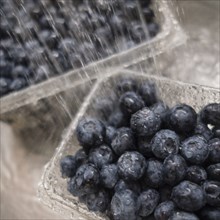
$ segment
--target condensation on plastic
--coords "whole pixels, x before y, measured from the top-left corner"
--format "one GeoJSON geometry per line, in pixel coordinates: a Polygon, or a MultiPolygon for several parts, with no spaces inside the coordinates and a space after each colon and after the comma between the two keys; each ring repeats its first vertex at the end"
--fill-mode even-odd
{"type": "Polygon", "coordinates": [[[64,75],[59,76],[50,79],[37,85],[31,86],[25,89],[18,92],[15,92],[4,97],[0,98],[1,106],[1,110],[0,119],[3,120],[2,114],[9,112],[13,109],[19,108],[25,105],[29,104],[34,103],[39,99],[46,98],[50,95],[56,94],[56,89],[60,90],[61,87],[64,92],[73,82],[88,80],[88,78],[92,79],[96,77],[105,77],[105,75],[117,69],[120,69],[147,59],[148,58],[167,50],[169,50],[186,42],[187,37],[175,17],[172,9],[173,5],[172,1],[162,0],[153,0],[153,6],[155,13],[156,19],[160,26],[160,32],[153,39],[149,39],[138,45],[132,48],[118,53],[99,61],[87,65],[82,68],[70,71],[64,75]]]}
{"type": "Polygon", "coordinates": [[[89,220],[99,220],[108,219],[105,215],[88,211],[85,205],[79,202],[77,198],[72,196],[67,190],[67,180],[62,179],[59,167],[59,162],[62,157],[69,154],[73,154],[80,148],[75,135],[75,130],[79,120],[83,117],[88,116],[97,116],[97,112],[95,111],[93,103],[97,98],[109,96],[109,92],[111,92],[120,77],[133,77],[139,81],[150,80],[156,84],[159,98],[160,98],[164,101],[171,107],[179,103],[185,103],[194,107],[197,112],[205,105],[212,102],[219,102],[219,91],[213,88],[205,87],[193,84],[187,84],[182,82],[174,81],[162,77],[152,76],[144,74],[139,74],[130,70],[124,70],[97,82],[91,91],[91,92],[86,98],[75,118],[70,125],[54,155],[50,161],[46,166],[39,186],[38,194],[42,202],[54,210],[62,214],[65,218],[89,220]]]}

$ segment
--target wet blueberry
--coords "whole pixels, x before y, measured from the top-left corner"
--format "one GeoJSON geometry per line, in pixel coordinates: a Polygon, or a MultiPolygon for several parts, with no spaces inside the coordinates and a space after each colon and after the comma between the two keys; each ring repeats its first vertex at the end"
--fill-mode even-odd
{"type": "Polygon", "coordinates": [[[202,188],[198,185],[189,181],[183,181],[178,185],[174,187],[172,191],[171,198],[180,209],[187,211],[196,211],[200,209],[205,205],[206,201],[205,194],[202,188]]]}
{"type": "Polygon", "coordinates": [[[220,103],[212,103],[207,105],[201,110],[200,115],[199,114],[201,120],[206,124],[210,124],[216,126],[220,126],[220,103]]]}
{"type": "Polygon", "coordinates": [[[122,155],[121,156],[118,161],[118,170],[120,177],[126,180],[136,180],[140,179],[143,175],[145,170],[145,159],[140,153],[135,151],[130,151],[132,152],[127,152],[122,155]]]}
{"type": "Polygon", "coordinates": [[[185,104],[181,104],[177,105],[172,108],[171,109],[167,118],[169,127],[176,132],[182,134],[189,134],[193,131],[194,131],[196,124],[197,115],[194,109],[191,107],[185,104]]]}
{"type": "Polygon", "coordinates": [[[68,177],[73,177],[75,174],[77,169],[77,165],[75,157],[71,155],[68,155],[61,159],[60,163],[60,167],[61,173],[63,178],[68,177]]]}
{"type": "Polygon", "coordinates": [[[76,130],[76,134],[79,142],[83,147],[85,150],[89,150],[89,149],[100,145],[103,143],[105,135],[105,127],[103,123],[100,120],[96,119],[88,118],[84,118],[79,122],[77,127],[76,130]]]}
{"type": "Polygon", "coordinates": [[[179,211],[175,211],[170,217],[168,220],[201,220],[194,214],[189,212],[179,211]]]}
{"type": "Polygon", "coordinates": [[[144,174],[144,178],[146,185],[152,188],[157,188],[162,185],[163,185],[163,166],[162,162],[159,161],[155,159],[150,158],[152,159],[147,160],[146,165],[146,169],[144,174]]]}
{"type": "Polygon", "coordinates": [[[210,140],[213,136],[213,134],[211,130],[209,129],[207,125],[201,122],[198,122],[195,128],[194,134],[195,133],[197,135],[203,136],[206,140],[210,140]]]}
{"type": "Polygon", "coordinates": [[[220,139],[218,138],[213,138],[215,139],[211,139],[209,142],[208,147],[210,152],[209,155],[208,160],[212,163],[220,163],[220,139]]]}
{"type": "Polygon", "coordinates": [[[112,150],[109,146],[105,145],[101,145],[100,147],[93,149],[91,151],[89,155],[89,162],[94,164],[97,168],[101,169],[103,165],[109,164],[113,162],[114,158],[114,155],[112,150]]]}
{"type": "Polygon", "coordinates": [[[160,30],[160,26],[156,23],[154,22],[152,22],[147,25],[149,35],[151,38],[156,36],[160,30]]]}
{"type": "Polygon", "coordinates": [[[144,107],[144,102],[141,97],[134,92],[126,92],[121,96],[119,101],[121,110],[127,115],[130,115],[136,112],[144,107]]]}
{"type": "Polygon", "coordinates": [[[187,161],[193,164],[201,164],[205,161],[209,154],[209,152],[208,145],[206,139],[202,136],[192,136],[182,142],[181,153],[181,154],[186,160],[187,161]]]}
{"type": "Polygon", "coordinates": [[[111,145],[113,138],[116,132],[116,129],[115,128],[111,126],[107,126],[106,129],[105,143],[108,143],[106,144],[111,145]]]}
{"type": "Polygon", "coordinates": [[[137,203],[137,211],[138,215],[142,216],[143,217],[150,216],[148,215],[152,214],[157,205],[158,205],[160,196],[159,195],[158,191],[157,191],[153,189],[149,189],[143,192],[142,192],[138,198],[137,203]]]}
{"type": "Polygon", "coordinates": [[[206,197],[207,204],[212,205],[210,206],[220,207],[220,182],[216,181],[212,181],[208,180],[209,181],[205,181],[203,185],[203,189],[205,193],[206,197]]]}
{"type": "Polygon", "coordinates": [[[138,148],[139,152],[147,158],[149,158],[153,156],[152,149],[151,140],[150,138],[138,137],[138,148]]]}
{"type": "Polygon", "coordinates": [[[102,185],[107,188],[111,188],[110,189],[115,187],[115,186],[118,181],[119,177],[118,172],[118,168],[116,164],[111,164],[107,165],[104,165],[101,170],[100,173],[100,177],[102,185]]]}
{"type": "Polygon", "coordinates": [[[220,181],[220,163],[216,163],[218,164],[213,164],[209,166],[208,166],[206,170],[207,170],[208,178],[209,180],[213,180],[220,181]]]}
{"type": "Polygon", "coordinates": [[[8,78],[0,77],[0,96],[2,96],[10,92],[10,83],[11,85],[12,80],[8,78]]]}
{"type": "Polygon", "coordinates": [[[135,142],[135,138],[133,133],[130,128],[124,127],[117,129],[115,134],[112,140],[111,146],[114,152],[119,156],[124,153],[128,150],[134,150],[136,147],[135,142]]]}
{"type": "Polygon", "coordinates": [[[154,216],[156,220],[168,220],[170,216],[171,216],[175,209],[175,204],[171,201],[167,201],[160,203],[156,208],[154,212],[154,216]]]}
{"type": "Polygon", "coordinates": [[[130,181],[132,180],[127,181],[120,179],[117,183],[114,188],[115,192],[123,191],[127,189],[131,190],[138,194],[141,192],[141,187],[138,181],[130,181]]]}
{"type": "Polygon", "coordinates": [[[132,191],[127,189],[123,191],[116,192],[112,198],[111,205],[111,207],[112,219],[117,220],[135,220],[137,219],[136,214],[136,209],[137,195],[132,191]]]}
{"type": "Polygon", "coordinates": [[[199,166],[191,166],[189,167],[188,168],[186,174],[186,179],[192,182],[199,184],[202,182],[203,182],[207,179],[207,175],[206,171],[203,167],[199,166]]]}
{"type": "Polygon", "coordinates": [[[144,108],[141,110],[132,115],[130,122],[131,129],[139,136],[145,136],[145,137],[154,135],[160,128],[161,124],[161,120],[160,117],[148,108],[144,108]]]}
{"type": "Polygon", "coordinates": [[[156,133],[151,142],[152,147],[152,151],[153,153],[157,158],[164,159],[169,155],[172,154],[177,154],[179,149],[180,142],[179,137],[174,131],[168,130],[160,130],[160,131],[156,133]]]}
{"type": "Polygon", "coordinates": [[[120,109],[116,109],[109,117],[108,119],[108,123],[109,125],[114,127],[117,128],[124,127],[129,125],[129,121],[128,117],[124,115],[120,109]]]}
{"type": "Polygon", "coordinates": [[[187,166],[185,161],[184,158],[179,155],[169,155],[164,161],[163,166],[164,182],[170,185],[174,185],[178,183],[179,182],[184,179],[186,172],[187,166]]]}

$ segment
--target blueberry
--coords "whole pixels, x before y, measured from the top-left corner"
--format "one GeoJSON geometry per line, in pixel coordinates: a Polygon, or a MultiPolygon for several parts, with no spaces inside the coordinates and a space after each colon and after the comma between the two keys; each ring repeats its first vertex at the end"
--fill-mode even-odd
{"type": "Polygon", "coordinates": [[[143,27],[142,23],[138,21],[132,21],[129,28],[129,33],[134,41],[137,43],[142,42],[146,37],[143,27]]]}
{"type": "Polygon", "coordinates": [[[196,125],[197,115],[194,109],[191,107],[185,104],[179,104],[171,108],[171,109],[168,115],[168,124],[171,129],[180,134],[189,134],[193,132],[191,131],[194,131],[196,125]]]}
{"type": "Polygon", "coordinates": [[[20,65],[17,66],[16,65],[14,69],[13,67],[12,73],[12,77],[15,78],[20,77],[27,78],[27,80],[30,76],[30,70],[24,66],[20,65]]]}
{"type": "Polygon", "coordinates": [[[134,80],[130,78],[122,78],[121,80],[120,78],[118,85],[117,83],[117,88],[119,91],[120,92],[124,93],[130,91],[136,91],[137,87],[137,82],[134,80]]]}
{"type": "Polygon", "coordinates": [[[88,150],[87,151],[91,148],[98,146],[99,146],[103,143],[105,135],[106,130],[104,125],[100,120],[96,119],[88,118],[83,118],[78,124],[76,129],[76,133],[79,143],[83,146],[84,150],[88,150]]]}
{"type": "Polygon", "coordinates": [[[115,187],[116,183],[117,183],[119,178],[118,174],[118,170],[117,165],[113,164],[108,164],[110,165],[104,165],[101,170],[100,172],[100,176],[101,182],[104,187],[109,188],[111,189],[115,187]]]}
{"type": "Polygon", "coordinates": [[[1,59],[0,60],[0,77],[10,77],[11,75],[11,73],[14,67],[14,63],[4,59],[5,58],[1,59]]]}
{"type": "Polygon", "coordinates": [[[213,103],[206,105],[201,111],[199,117],[200,115],[200,119],[206,124],[210,124],[216,126],[220,126],[220,103],[213,103]]]}
{"type": "Polygon", "coordinates": [[[74,156],[68,155],[61,159],[60,163],[60,167],[61,173],[63,178],[68,177],[72,177],[76,174],[77,166],[76,160],[74,156]]]}
{"type": "Polygon", "coordinates": [[[154,12],[153,11],[153,10],[148,7],[146,7],[142,9],[142,11],[145,21],[149,23],[150,22],[152,22],[155,16],[154,12]]]}
{"type": "Polygon", "coordinates": [[[167,105],[163,102],[162,101],[158,101],[158,102],[154,104],[151,106],[150,107],[150,111],[151,109],[154,113],[159,115],[164,125],[166,124],[166,119],[169,109],[167,105]]]}
{"type": "Polygon", "coordinates": [[[124,115],[120,109],[116,109],[109,117],[108,119],[108,123],[111,127],[112,126],[116,128],[118,128],[122,127],[127,126],[129,125],[129,121],[128,117],[124,115]]]}
{"type": "Polygon", "coordinates": [[[154,216],[156,220],[168,220],[170,216],[171,216],[175,209],[175,204],[171,201],[167,201],[160,203],[156,208],[154,212],[154,216]]]}
{"type": "Polygon", "coordinates": [[[127,127],[123,127],[118,129],[117,129],[115,134],[112,140],[111,146],[114,152],[119,156],[128,150],[132,150],[136,148],[135,143],[135,138],[132,131],[128,128],[127,127]]]}
{"type": "Polygon", "coordinates": [[[156,103],[157,101],[156,87],[154,83],[152,82],[146,81],[142,83],[139,88],[138,91],[144,101],[146,105],[146,106],[150,106],[156,103]]]}
{"type": "Polygon", "coordinates": [[[220,207],[220,182],[216,181],[211,181],[207,180],[209,181],[205,181],[203,185],[203,189],[205,193],[207,202],[207,204],[212,205],[210,206],[220,207]]]}
{"type": "Polygon", "coordinates": [[[77,169],[76,174],[70,181],[69,184],[69,191],[74,195],[78,195],[80,196],[85,195],[89,193],[94,193],[92,192],[96,191],[97,186],[100,182],[100,176],[98,171],[93,164],[83,164],[77,169]]]}
{"type": "Polygon", "coordinates": [[[132,115],[130,122],[131,129],[139,136],[145,136],[145,137],[154,135],[160,128],[161,124],[161,120],[159,116],[157,115],[152,111],[148,108],[146,107],[132,115]]]}
{"type": "Polygon", "coordinates": [[[220,208],[208,207],[204,207],[198,214],[201,220],[219,220],[220,218],[220,208]]]}
{"type": "Polygon", "coordinates": [[[206,170],[207,170],[208,178],[209,180],[213,180],[220,181],[220,163],[216,163],[218,164],[215,164],[208,166],[206,170]]]}
{"type": "Polygon", "coordinates": [[[210,151],[208,159],[211,163],[220,163],[220,138],[213,138],[215,139],[211,139],[209,142],[208,147],[210,151]]]}
{"type": "Polygon", "coordinates": [[[207,125],[201,122],[198,122],[195,128],[194,134],[195,133],[196,135],[200,135],[203,136],[206,140],[210,140],[213,136],[213,134],[211,130],[207,127],[207,125]]]}
{"type": "Polygon", "coordinates": [[[75,43],[74,39],[69,38],[65,38],[61,40],[59,44],[58,48],[63,54],[68,55],[68,53],[75,52],[76,50],[76,41],[75,43]]]}
{"type": "Polygon", "coordinates": [[[171,198],[180,209],[187,211],[196,211],[200,209],[205,205],[206,201],[205,194],[202,188],[198,185],[189,181],[183,181],[178,185],[174,187],[172,191],[171,198]]]}
{"type": "Polygon", "coordinates": [[[187,166],[185,161],[184,158],[179,155],[170,155],[164,160],[163,167],[164,179],[165,183],[169,184],[170,185],[174,185],[178,183],[179,182],[184,179],[186,172],[187,166]]]}
{"type": "Polygon", "coordinates": [[[86,162],[87,158],[87,154],[86,153],[83,149],[79,149],[75,154],[74,156],[77,164],[77,167],[81,166],[82,164],[86,162]]]}
{"type": "Polygon", "coordinates": [[[107,191],[103,189],[102,189],[97,192],[86,195],[86,204],[89,210],[91,211],[98,212],[96,211],[102,212],[106,211],[107,207],[108,208],[110,201],[110,197],[107,191]]]}
{"type": "Polygon", "coordinates": [[[152,189],[145,190],[147,191],[142,192],[138,198],[137,203],[137,211],[138,215],[144,217],[148,216],[153,213],[154,209],[155,209],[159,202],[159,198],[160,198],[159,194],[156,190],[152,189]]]}
{"type": "Polygon", "coordinates": [[[12,79],[1,77],[0,78],[0,96],[2,96],[10,92],[10,85],[12,81],[10,80],[12,79]]]}
{"type": "Polygon", "coordinates": [[[59,40],[58,35],[54,32],[50,30],[42,30],[39,34],[40,39],[51,49],[55,49],[58,45],[59,40]]]}
{"type": "Polygon", "coordinates": [[[119,101],[121,110],[127,115],[130,115],[136,112],[144,107],[144,102],[141,97],[134,92],[126,92],[121,96],[119,101]]]}
{"type": "Polygon", "coordinates": [[[131,190],[138,194],[141,192],[141,187],[139,183],[140,182],[134,181],[127,181],[120,179],[117,183],[114,188],[115,192],[123,191],[127,189],[131,190]]]}
{"type": "Polygon", "coordinates": [[[107,126],[106,129],[105,143],[108,143],[106,144],[111,145],[113,138],[116,132],[116,129],[115,128],[111,126],[107,126]]]}
{"type": "Polygon", "coordinates": [[[207,174],[204,168],[200,166],[192,166],[188,167],[186,174],[186,179],[192,182],[199,184],[202,182],[204,182],[207,178],[207,174]]]}
{"type": "Polygon", "coordinates": [[[14,79],[10,85],[10,90],[13,91],[17,91],[25,87],[27,84],[26,80],[24,78],[19,77],[15,79],[14,79]]]}
{"type": "Polygon", "coordinates": [[[145,156],[147,158],[153,157],[151,156],[153,155],[152,152],[151,139],[147,137],[147,138],[142,137],[138,137],[138,148],[139,152],[145,156]]]}
{"type": "Polygon", "coordinates": [[[156,36],[160,30],[160,26],[156,23],[154,22],[152,22],[147,25],[148,31],[148,33],[151,38],[156,36]]]}
{"type": "Polygon", "coordinates": [[[159,160],[153,159],[152,158],[148,160],[146,164],[146,170],[144,175],[144,179],[147,185],[153,188],[157,188],[162,185],[163,185],[163,166],[162,162],[158,161],[159,160]]]}
{"type": "Polygon", "coordinates": [[[186,160],[187,161],[193,164],[201,164],[205,161],[209,154],[209,151],[208,146],[206,140],[203,136],[197,136],[199,135],[190,137],[182,142],[181,153],[181,154],[186,160]]]}
{"type": "Polygon", "coordinates": [[[143,175],[145,170],[145,159],[140,153],[135,151],[130,151],[132,152],[127,152],[122,155],[121,156],[118,161],[118,170],[120,177],[126,180],[136,180],[140,179],[143,175]]]}
{"type": "Polygon", "coordinates": [[[91,151],[89,155],[89,162],[94,164],[97,168],[101,169],[103,165],[104,165],[112,163],[114,159],[114,155],[112,150],[109,146],[105,145],[101,145],[100,147],[93,149],[91,151]]]}
{"type": "Polygon", "coordinates": [[[132,191],[127,189],[123,191],[116,192],[112,198],[111,205],[111,207],[112,219],[117,220],[136,220],[136,209],[137,195],[132,191]]]}
{"type": "Polygon", "coordinates": [[[179,137],[174,131],[168,130],[160,130],[160,131],[156,133],[151,142],[152,147],[152,151],[153,153],[157,158],[164,159],[169,155],[172,154],[177,154],[179,149],[180,142],[179,137]]]}
{"type": "Polygon", "coordinates": [[[51,71],[48,65],[42,65],[38,66],[38,67],[36,71],[36,74],[34,79],[35,81],[35,83],[40,82],[50,77],[51,75],[51,71]]]}
{"type": "Polygon", "coordinates": [[[175,211],[170,217],[168,220],[199,220],[199,218],[194,214],[189,212],[179,211],[175,211]]]}

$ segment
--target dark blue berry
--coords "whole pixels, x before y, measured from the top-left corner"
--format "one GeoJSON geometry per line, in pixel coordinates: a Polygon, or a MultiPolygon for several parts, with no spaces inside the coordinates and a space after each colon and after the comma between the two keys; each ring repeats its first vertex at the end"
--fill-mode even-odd
{"type": "Polygon", "coordinates": [[[144,103],[141,97],[134,92],[126,92],[121,96],[119,101],[121,110],[127,115],[130,115],[136,112],[144,107],[144,103]]]}
{"type": "Polygon", "coordinates": [[[121,156],[118,161],[118,171],[120,176],[125,180],[136,180],[140,179],[143,175],[145,170],[145,159],[140,153],[135,151],[130,151],[132,152],[127,152],[122,155],[121,156]]]}
{"type": "Polygon", "coordinates": [[[132,21],[129,28],[129,33],[133,40],[137,43],[139,43],[143,41],[146,37],[143,27],[143,24],[141,22],[137,21],[132,21]]]}
{"type": "Polygon", "coordinates": [[[110,165],[104,165],[101,170],[100,172],[100,176],[101,182],[104,187],[109,188],[111,189],[115,187],[116,183],[117,183],[119,178],[117,165],[113,164],[108,164],[110,165]]]}
{"type": "Polygon", "coordinates": [[[213,103],[206,105],[201,111],[199,116],[202,121],[206,124],[210,124],[216,126],[220,126],[220,103],[213,103]]]}
{"type": "Polygon", "coordinates": [[[164,159],[169,155],[172,154],[177,154],[179,149],[180,142],[179,137],[174,131],[168,130],[160,130],[160,131],[156,133],[151,142],[152,147],[152,151],[153,153],[157,158],[164,159]]]}
{"type": "Polygon", "coordinates": [[[120,109],[116,109],[109,117],[108,119],[108,123],[109,125],[114,127],[117,128],[128,126],[129,126],[129,121],[128,117],[124,115],[120,109]]]}
{"type": "Polygon", "coordinates": [[[23,88],[27,85],[27,81],[23,78],[21,77],[17,77],[19,78],[14,79],[10,85],[10,90],[13,91],[17,91],[23,88]]]}
{"type": "Polygon", "coordinates": [[[98,191],[97,192],[86,195],[86,204],[88,208],[91,211],[98,212],[105,212],[108,207],[110,202],[110,198],[109,194],[106,190],[102,189],[98,191]]]}
{"type": "Polygon", "coordinates": [[[120,179],[117,183],[114,188],[115,192],[123,191],[127,189],[131,190],[138,194],[141,192],[141,187],[139,183],[140,182],[134,181],[127,181],[120,179]]]}
{"type": "Polygon", "coordinates": [[[154,214],[155,220],[168,220],[169,218],[173,213],[175,209],[175,204],[171,201],[167,201],[160,203],[156,208],[154,212],[154,214]]]}
{"type": "Polygon", "coordinates": [[[205,193],[206,197],[206,200],[207,204],[208,204],[215,207],[220,207],[220,182],[216,181],[212,181],[208,180],[209,181],[205,181],[203,185],[203,189],[205,193]]]}
{"type": "Polygon", "coordinates": [[[215,127],[214,126],[212,130],[214,137],[215,138],[220,138],[220,126],[216,126],[215,127]]]}
{"type": "Polygon", "coordinates": [[[141,110],[132,115],[130,122],[131,129],[139,136],[143,136],[148,137],[153,135],[159,130],[161,125],[161,121],[160,117],[148,108],[144,108],[141,110]]]}
{"type": "Polygon", "coordinates": [[[111,126],[107,126],[106,128],[105,143],[108,143],[106,144],[111,145],[113,138],[116,132],[116,129],[115,128],[111,126]]]}
{"type": "Polygon", "coordinates": [[[99,120],[97,119],[87,118],[83,118],[78,124],[76,130],[76,134],[79,142],[83,147],[85,150],[89,150],[89,149],[94,147],[99,146],[103,143],[105,135],[105,127],[103,123],[99,120]]]}
{"type": "Polygon", "coordinates": [[[193,131],[194,131],[196,125],[197,115],[194,109],[191,107],[185,104],[179,104],[171,108],[167,118],[169,127],[177,133],[185,135],[185,134],[189,134],[193,131]]]}
{"type": "Polygon", "coordinates": [[[150,107],[150,111],[151,109],[154,113],[159,115],[162,121],[162,125],[165,126],[166,126],[166,121],[167,115],[169,111],[169,108],[168,107],[164,102],[160,101],[156,103],[151,106],[150,107]]]}
{"type": "Polygon", "coordinates": [[[135,143],[135,138],[133,133],[130,128],[124,127],[117,129],[115,134],[112,140],[111,146],[114,152],[119,156],[124,153],[128,150],[134,150],[136,148],[135,143]]]}
{"type": "Polygon", "coordinates": [[[151,139],[150,138],[138,137],[138,148],[139,152],[147,158],[149,158],[153,156],[151,143],[151,139]]]}
{"type": "Polygon", "coordinates": [[[193,164],[201,164],[205,161],[209,154],[208,144],[207,143],[206,139],[202,136],[192,136],[182,142],[181,150],[181,154],[186,160],[187,161],[193,164]]]}
{"type": "Polygon", "coordinates": [[[97,148],[93,149],[92,149],[89,155],[89,162],[94,164],[97,168],[101,169],[103,165],[109,164],[113,162],[114,158],[114,154],[112,150],[109,146],[105,145],[103,145],[97,148]]]}
{"type": "Polygon", "coordinates": [[[220,163],[216,163],[218,164],[215,164],[208,166],[206,170],[207,170],[208,178],[209,180],[213,180],[220,181],[220,163]]]}
{"type": "Polygon", "coordinates": [[[37,67],[36,74],[34,78],[35,83],[37,83],[49,78],[49,77],[53,76],[52,75],[51,71],[48,65],[41,65],[37,67]]]}
{"type": "Polygon", "coordinates": [[[78,167],[82,165],[82,164],[86,162],[87,158],[87,154],[86,153],[83,149],[79,149],[75,154],[74,156],[78,167]]]}
{"type": "Polygon", "coordinates": [[[71,180],[69,186],[69,190],[71,193],[75,193],[76,191],[76,194],[81,196],[89,193],[93,193],[94,192],[96,187],[100,182],[100,176],[98,171],[93,164],[84,164],[78,168],[76,172],[76,174],[71,180]]]}
{"type": "Polygon", "coordinates": [[[143,82],[140,86],[138,90],[139,93],[144,101],[146,105],[146,106],[150,106],[156,103],[157,101],[156,87],[154,83],[147,81],[145,82],[143,82]]]}
{"type": "Polygon", "coordinates": [[[208,207],[204,207],[198,214],[201,220],[219,220],[220,218],[220,208],[208,207]]]}
{"type": "Polygon", "coordinates": [[[130,78],[122,78],[124,79],[120,79],[119,83],[117,84],[117,88],[120,92],[124,93],[130,91],[135,91],[137,88],[137,83],[135,82],[136,81],[130,78]]]}
{"type": "Polygon", "coordinates": [[[154,22],[152,22],[147,25],[149,37],[151,37],[151,38],[156,36],[160,30],[160,26],[156,23],[154,22]]]}
{"type": "Polygon", "coordinates": [[[204,168],[200,166],[192,166],[188,167],[186,174],[186,179],[192,182],[199,184],[202,182],[204,182],[207,178],[207,174],[204,168]]]}
{"type": "Polygon", "coordinates": [[[60,163],[60,167],[61,173],[63,178],[68,177],[73,177],[76,173],[77,168],[77,164],[76,161],[75,156],[68,155],[61,159],[60,163]]]}
{"type": "Polygon", "coordinates": [[[143,192],[142,192],[138,198],[137,203],[137,211],[138,215],[144,217],[148,216],[153,213],[154,209],[155,209],[159,202],[160,197],[158,191],[157,191],[153,189],[149,189],[143,192]]]}
{"type": "Polygon", "coordinates": [[[170,217],[168,220],[201,220],[194,214],[189,212],[179,211],[175,211],[170,217]]]}
{"type": "Polygon", "coordinates": [[[215,139],[211,139],[209,142],[208,146],[210,153],[209,151],[209,155],[208,160],[212,163],[220,163],[220,138],[213,138],[215,139]]]}
{"type": "Polygon", "coordinates": [[[187,211],[196,211],[200,209],[204,206],[206,201],[205,194],[202,188],[198,185],[189,181],[183,181],[178,185],[174,187],[172,191],[171,198],[180,209],[187,211]]]}
{"type": "Polygon", "coordinates": [[[163,166],[162,162],[159,161],[155,159],[150,158],[146,163],[146,168],[144,176],[144,178],[146,185],[151,187],[152,188],[157,188],[162,185],[163,185],[163,166]]]}
{"type": "Polygon", "coordinates": [[[10,83],[11,85],[12,80],[8,78],[0,77],[0,96],[2,96],[10,92],[10,83]]]}
{"type": "Polygon", "coordinates": [[[148,7],[146,7],[142,9],[142,11],[144,18],[146,22],[150,22],[154,19],[155,15],[153,11],[153,10],[148,7]]]}
{"type": "Polygon", "coordinates": [[[178,183],[179,182],[184,179],[186,172],[187,166],[185,161],[184,158],[179,155],[170,155],[164,160],[163,167],[164,179],[165,183],[169,184],[170,185],[174,185],[178,183]]]}
{"type": "Polygon", "coordinates": [[[111,205],[111,207],[112,219],[117,220],[135,220],[137,219],[136,214],[136,209],[137,195],[132,191],[127,189],[123,191],[116,192],[112,198],[111,205]]]}
{"type": "Polygon", "coordinates": [[[209,129],[207,125],[201,122],[198,122],[195,128],[194,134],[195,133],[197,135],[203,136],[206,140],[210,140],[213,136],[213,134],[211,130],[209,129]]]}

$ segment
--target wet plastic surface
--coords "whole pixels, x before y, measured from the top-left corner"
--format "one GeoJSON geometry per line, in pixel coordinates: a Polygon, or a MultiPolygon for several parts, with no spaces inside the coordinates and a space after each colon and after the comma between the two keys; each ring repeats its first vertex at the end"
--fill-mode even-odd
{"type": "Polygon", "coordinates": [[[176,81],[173,81],[162,77],[152,76],[148,76],[145,74],[140,75],[135,72],[127,70],[125,70],[97,82],[86,99],[81,108],[67,130],[60,145],[56,150],[55,154],[48,164],[46,165],[44,175],[43,173],[42,181],[39,186],[39,195],[42,201],[43,202],[54,210],[72,219],[85,219],[89,220],[106,219],[105,215],[97,213],[89,212],[85,205],[81,203],[67,191],[66,180],[62,179],[59,168],[59,162],[62,157],[69,154],[74,154],[74,152],[80,148],[75,135],[75,131],[77,124],[81,117],[88,116],[95,116],[99,117],[98,113],[94,109],[93,105],[95,98],[108,96],[110,91],[114,88],[118,81],[119,77],[124,76],[133,77],[139,81],[146,80],[146,79],[154,82],[158,89],[158,96],[171,107],[178,103],[185,103],[192,106],[197,112],[205,105],[212,102],[219,102],[219,91],[215,89],[192,84],[188,84],[176,81]]]}

